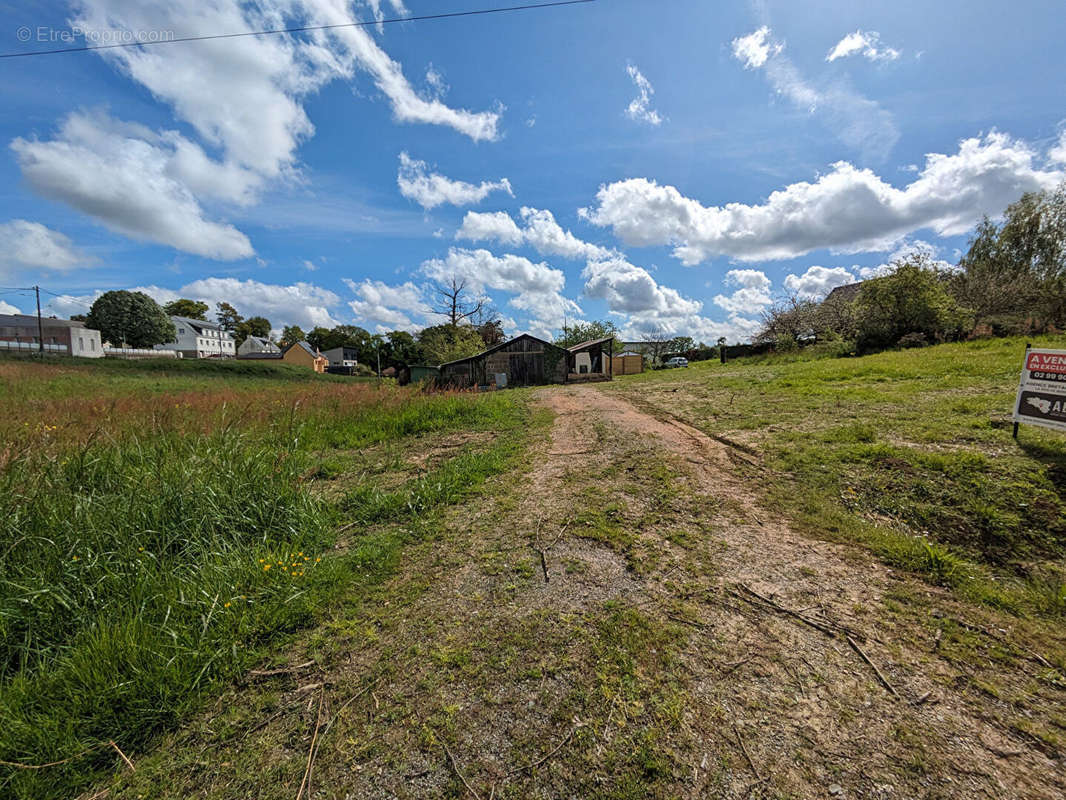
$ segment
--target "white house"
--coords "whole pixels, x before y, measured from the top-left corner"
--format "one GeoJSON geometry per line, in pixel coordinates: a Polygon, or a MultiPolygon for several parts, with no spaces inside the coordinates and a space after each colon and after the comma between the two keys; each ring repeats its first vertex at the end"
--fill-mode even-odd
{"type": "Polygon", "coordinates": [[[275,343],[265,338],[253,336],[248,336],[237,349],[237,358],[249,356],[255,354],[276,354],[280,356],[281,350],[275,343]]]}
{"type": "Polygon", "coordinates": [[[49,317],[42,318],[39,325],[37,316],[17,314],[0,314],[0,349],[9,350],[37,351],[40,347],[39,332],[43,337],[46,352],[82,357],[97,358],[105,356],[100,331],[86,327],[81,321],[66,320],[49,317]]]}
{"type": "Polygon", "coordinates": [[[159,349],[177,350],[184,358],[231,358],[236,356],[235,340],[230,332],[221,329],[219,325],[201,320],[172,316],[171,318],[177,333],[175,341],[155,346],[159,349]]]}

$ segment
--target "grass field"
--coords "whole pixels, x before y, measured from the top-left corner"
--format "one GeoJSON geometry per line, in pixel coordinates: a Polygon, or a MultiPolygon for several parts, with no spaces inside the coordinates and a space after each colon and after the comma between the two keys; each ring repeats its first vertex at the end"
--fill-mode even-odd
{"type": "Polygon", "coordinates": [[[524,394],[428,395],[398,387],[319,377],[278,367],[241,370],[168,363],[69,364],[3,360],[0,368],[0,557],[0,795],[65,798],[90,783],[118,757],[109,741],[135,753],[196,708],[209,691],[244,671],[277,643],[310,624],[337,594],[388,575],[406,538],[394,525],[461,499],[514,461],[530,431],[524,394]],[[45,770],[20,768],[52,762],[65,762],[45,770]],[[393,523],[387,533],[374,529],[382,521],[393,523]]]}
{"type": "MultiPolygon", "coordinates": [[[[1066,435],[1024,425],[1017,441],[1012,440],[1010,418],[1025,346],[1021,339],[997,339],[878,354],[861,358],[809,358],[787,355],[695,364],[686,370],[655,371],[619,379],[612,388],[649,409],[659,409],[763,456],[765,471],[755,475],[770,503],[802,529],[832,540],[862,543],[891,564],[914,570],[973,599],[1018,613],[1062,616],[1066,605],[1066,435]]],[[[1034,346],[1066,348],[1066,338],[1034,339],[1034,346]]]]}
{"type": "Polygon", "coordinates": [[[836,782],[851,796],[876,796],[886,784],[901,796],[1061,796],[1065,739],[1066,436],[1028,427],[1013,441],[1009,417],[1025,342],[1000,339],[845,359],[780,356],[630,376],[605,384],[474,394],[429,395],[391,385],[265,372],[96,366],[0,360],[0,649],[0,796],[145,798],[440,797],[821,797],[836,782]]]}

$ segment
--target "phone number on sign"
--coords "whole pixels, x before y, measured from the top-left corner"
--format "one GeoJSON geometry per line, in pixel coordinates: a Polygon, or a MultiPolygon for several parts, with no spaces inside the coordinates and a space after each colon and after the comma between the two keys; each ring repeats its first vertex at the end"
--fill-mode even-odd
{"type": "Polygon", "coordinates": [[[1066,383],[1066,373],[1049,372],[1041,371],[1030,371],[1030,380],[1041,380],[1046,381],[1066,383]]]}

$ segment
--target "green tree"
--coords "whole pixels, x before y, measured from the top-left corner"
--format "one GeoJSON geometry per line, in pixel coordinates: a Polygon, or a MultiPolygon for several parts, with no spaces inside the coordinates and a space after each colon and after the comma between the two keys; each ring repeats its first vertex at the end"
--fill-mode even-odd
{"type": "Polygon", "coordinates": [[[104,293],[94,301],[85,322],[87,326],[100,331],[102,339],[116,346],[120,345],[137,348],[147,348],[176,339],[176,330],[168,315],[153,299],[144,293],[117,290],[104,293]]]}
{"type": "Polygon", "coordinates": [[[857,336],[856,347],[861,352],[896,346],[906,337],[904,344],[931,343],[959,338],[972,324],[972,314],[959,306],[947,290],[945,278],[924,255],[914,255],[898,261],[889,275],[864,282],[856,302],[857,336]]]}
{"type": "Polygon", "coordinates": [[[306,335],[300,327],[295,325],[291,325],[283,328],[280,344],[287,345],[306,340],[306,335]]]}
{"type": "Polygon", "coordinates": [[[255,316],[238,323],[235,332],[236,345],[239,347],[249,336],[253,336],[261,338],[268,338],[272,329],[270,321],[266,318],[261,316],[255,316]]]}
{"type": "Polygon", "coordinates": [[[339,345],[331,343],[331,339],[332,333],[330,329],[321,326],[317,326],[305,335],[308,343],[322,351],[327,350],[339,345]]]}
{"type": "Polygon", "coordinates": [[[481,337],[485,347],[490,347],[505,341],[506,337],[501,320],[497,319],[490,319],[476,326],[477,331],[481,337]]]}
{"type": "Polygon", "coordinates": [[[386,342],[383,349],[383,363],[387,362],[388,366],[398,366],[418,363],[423,360],[422,350],[413,335],[406,331],[393,331],[386,334],[386,342]]]}
{"type": "Polygon", "coordinates": [[[483,341],[476,329],[468,325],[458,325],[444,324],[423,329],[419,334],[418,341],[424,357],[429,364],[440,364],[477,354],[485,349],[483,341]]]}
{"type": "Polygon", "coordinates": [[[952,278],[952,291],[962,304],[973,309],[976,323],[989,326],[998,334],[1027,332],[1066,325],[1066,181],[1052,192],[1027,193],[1007,208],[1001,224],[986,218],[978,226],[967,253],[960,261],[960,272],[952,278]]]}
{"type": "Polygon", "coordinates": [[[565,326],[560,337],[556,337],[554,343],[562,347],[570,347],[586,341],[605,338],[609,336],[617,336],[618,330],[614,323],[609,321],[590,321],[592,322],[578,323],[565,326]]]}
{"type": "Polygon", "coordinates": [[[691,337],[685,336],[678,336],[670,340],[666,346],[666,354],[679,355],[683,355],[688,353],[696,348],[696,343],[691,337]]]}
{"type": "Polygon", "coordinates": [[[219,302],[216,306],[216,319],[219,325],[223,330],[231,332],[236,332],[238,326],[244,319],[231,304],[224,302],[219,302]]]}
{"type": "Polygon", "coordinates": [[[202,302],[184,298],[183,298],[164,304],[163,309],[168,316],[178,316],[198,320],[206,321],[205,315],[209,308],[208,304],[202,302]]]}

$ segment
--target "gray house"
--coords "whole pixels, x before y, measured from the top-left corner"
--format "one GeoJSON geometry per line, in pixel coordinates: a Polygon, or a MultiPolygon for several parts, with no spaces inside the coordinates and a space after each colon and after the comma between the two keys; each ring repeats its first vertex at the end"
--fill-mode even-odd
{"type": "Polygon", "coordinates": [[[237,358],[247,357],[253,354],[275,354],[280,357],[281,351],[280,347],[276,344],[268,339],[260,337],[248,336],[237,349],[237,358]]]}
{"type": "Polygon", "coordinates": [[[38,349],[42,340],[46,352],[80,357],[99,358],[104,356],[100,331],[86,327],[83,322],[46,317],[41,319],[39,332],[37,316],[17,314],[0,314],[0,349],[33,351],[38,349]]]}
{"type": "Polygon", "coordinates": [[[330,367],[354,367],[358,366],[357,351],[355,348],[342,346],[322,351],[322,355],[328,359],[330,367]]]}

